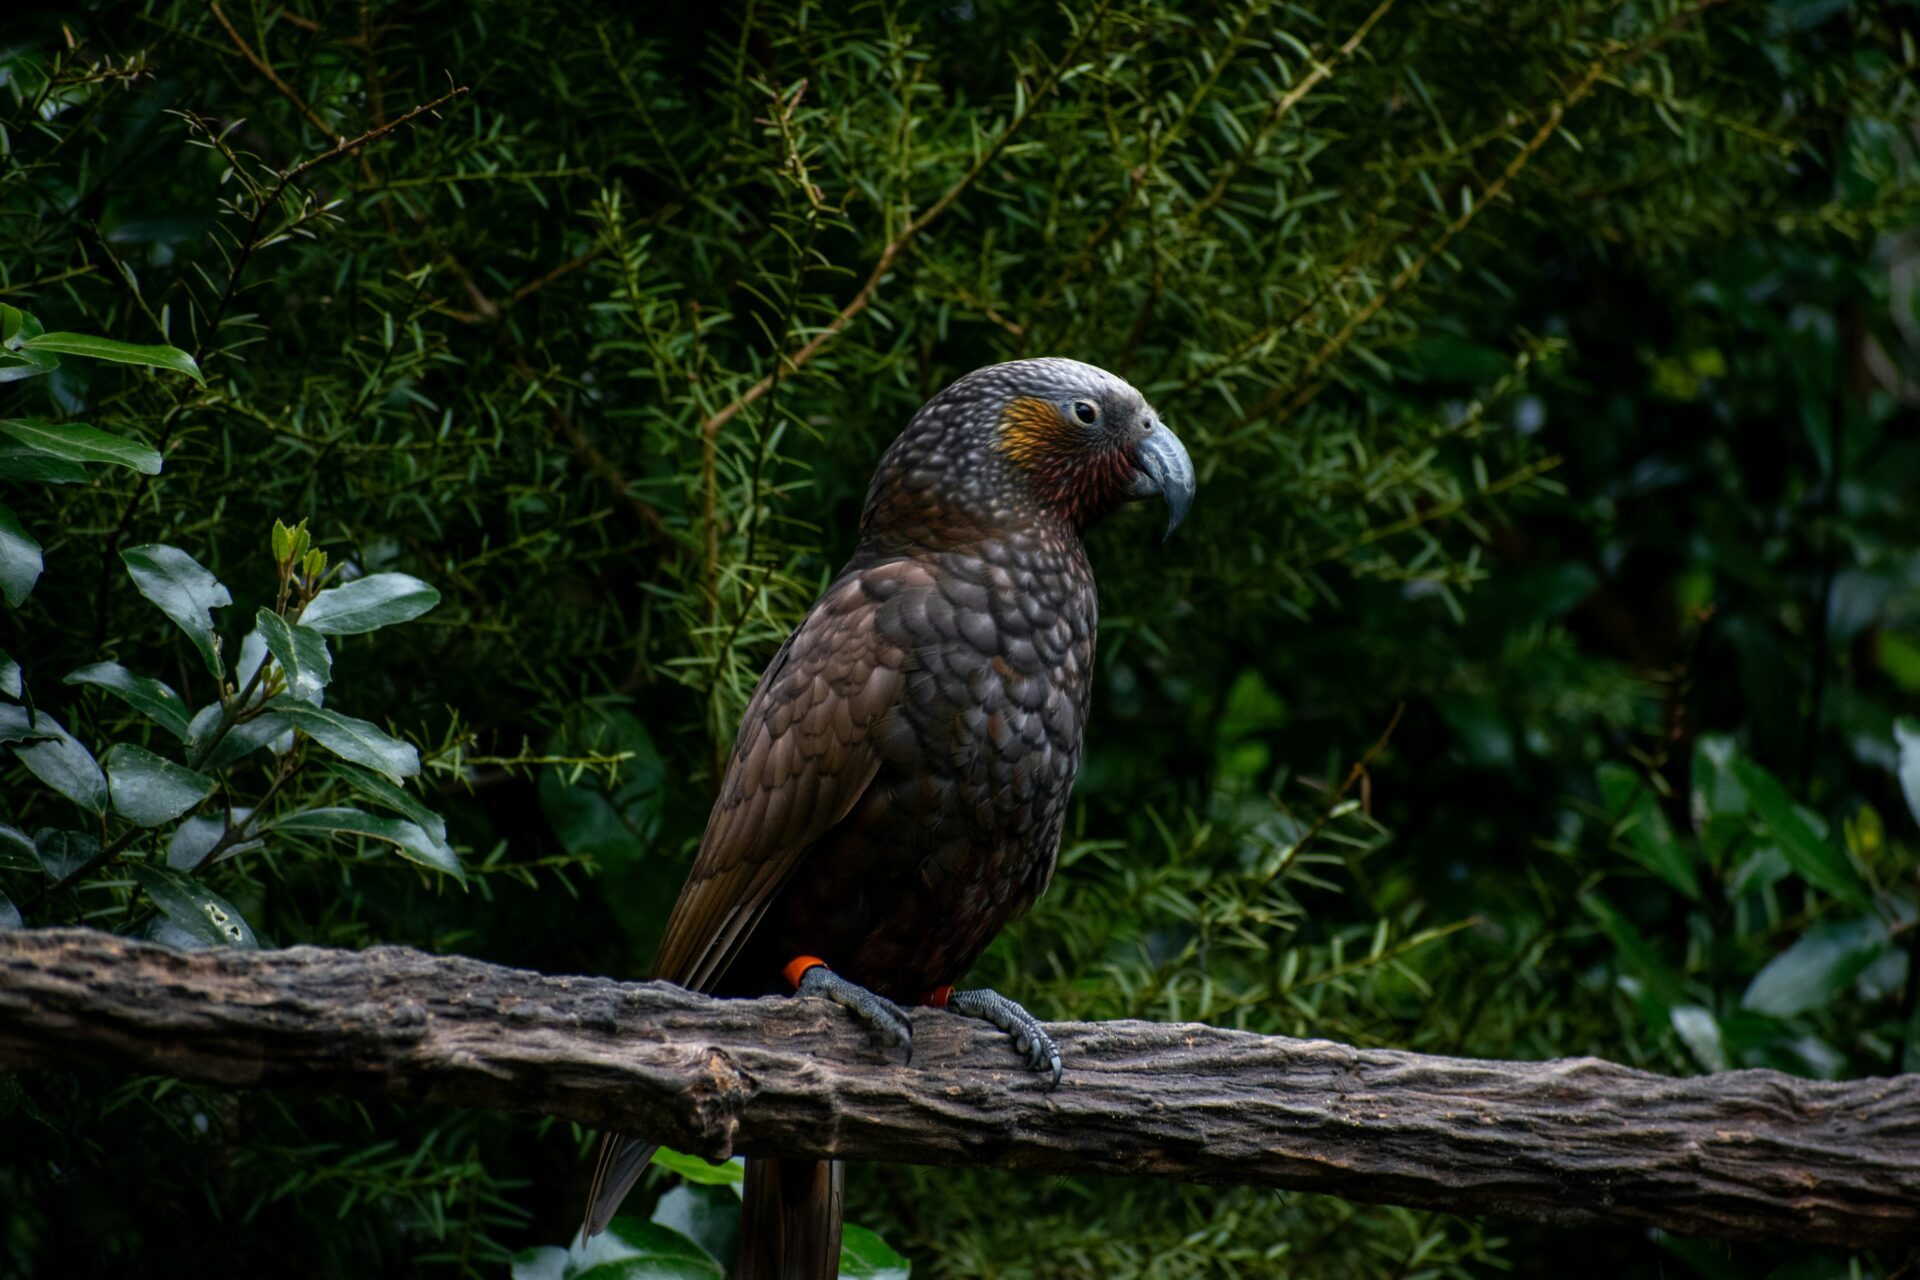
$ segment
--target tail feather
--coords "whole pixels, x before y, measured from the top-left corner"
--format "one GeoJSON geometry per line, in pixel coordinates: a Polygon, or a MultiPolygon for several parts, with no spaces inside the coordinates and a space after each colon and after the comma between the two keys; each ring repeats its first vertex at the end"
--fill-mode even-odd
{"type": "Polygon", "coordinates": [[[588,1239],[605,1230],[629,1192],[648,1166],[659,1145],[625,1134],[609,1132],[603,1136],[588,1194],[584,1233],[588,1239]]]}
{"type": "Polygon", "coordinates": [[[838,1280],[843,1207],[843,1163],[836,1161],[826,1162],[772,1158],[747,1159],[736,1280],[838,1280]]]}

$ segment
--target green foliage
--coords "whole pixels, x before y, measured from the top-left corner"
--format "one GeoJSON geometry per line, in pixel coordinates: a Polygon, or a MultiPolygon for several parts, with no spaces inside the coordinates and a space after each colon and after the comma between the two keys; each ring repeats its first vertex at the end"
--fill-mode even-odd
{"type": "MultiPolygon", "coordinates": [[[[729,1274],[736,1256],[743,1166],[739,1159],[712,1166],[699,1158],[661,1148],[652,1162],[682,1179],[659,1197],[650,1221],[627,1216],[616,1217],[604,1234],[588,1242],[576,1237],[571,1247],[541,1246],[514,1256],[512,1280],[607,1280],[622,1276],[657,1276],[664,1280],[704,1280],[729,1274]]],[[[849,1223],[843,1233],[840,1269],[842,1280],[910,1280],[911,1265],[871,1230],[849,1223]]]]}
{"type": "MultiPolygon", "coordinates": [[[[1202,472],[1198,504],[1172,544],[1131,514],[1092,535],[1104,615],[1093,728],[1059,876],[977,974],[1047,1016],[1148,1015],[1506,1059],[1592,1053],[1672,1072],[1759,1065],[1813,1075],[1879,1074],[1920,1064],[1920,721],[1920,289],[1912,4],[1452,3],[736,4],[596,12],[540,4],[141,2],[0,17],[0,927],[81,921],[192,945],[410,943],[560,971],[641,974],[700,831],[737,715],[771,653],[848,549],[874,456],[926,396],[968,368],[1017,355],[1072,354],[1130,376],[1186,439],[1202,472]]],[[[261,1271],[567,1274],[589,1139],[562,1126],[52,1073],[0,1081],[0,1271],[27,1276],[261,1271]]],[[[928,1276],[1571,1275],[1892,1274],[1898,1258],[1711,1249],[1253,1191],[931,1169],[852,1171],[850,1210],[928,1276]]],[[[606,1248],[713,1275],[726,1189],[654,1176],[606,1248]]]]}

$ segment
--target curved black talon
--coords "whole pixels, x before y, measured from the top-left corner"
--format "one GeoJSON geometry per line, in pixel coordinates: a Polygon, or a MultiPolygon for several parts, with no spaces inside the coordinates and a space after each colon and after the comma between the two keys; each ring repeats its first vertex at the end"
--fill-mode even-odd
{"type": "Polygon", "coordinates": [[[910,1066],[912,1057],[912,1026],[907,1014],[892,1002],[839,976],[823,963],[807,969],[796,986],[796,995],[823,997],[845,1007],[890,1045],[905,1045],[906,1064],[910,1066]]]}
{"type": "Polygon", "coordinates": [[[947,998],[945,1007],[960,1015],[984,1020],[1010,1035],[1031,1071],[1051,1071],[1051,1081],[1046,1087],[1049,1092],[1060,1085],[1063,1069],[1061,1056],[1055,1043],[1040,1021],[1018,1004],[990,989],[955,991],[947,998]]]}

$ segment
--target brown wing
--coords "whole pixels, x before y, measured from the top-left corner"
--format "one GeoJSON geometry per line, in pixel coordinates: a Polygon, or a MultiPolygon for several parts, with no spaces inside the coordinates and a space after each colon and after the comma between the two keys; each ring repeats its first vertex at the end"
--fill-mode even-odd
{"type": "Polygon", "coordinates": [[[653,975],[698,991],[711,989],[741,949],[809,845],[845,816],[867,790],[879,766],[872,731],[901,695],[907,656],[879,635],[874,622],[880,602],[916,580],[924,585],[926,570],[910,563],[892,563],[845,575],[816,605],[773,660],[750,701],[697,858],[667,924],[653,975]]]}

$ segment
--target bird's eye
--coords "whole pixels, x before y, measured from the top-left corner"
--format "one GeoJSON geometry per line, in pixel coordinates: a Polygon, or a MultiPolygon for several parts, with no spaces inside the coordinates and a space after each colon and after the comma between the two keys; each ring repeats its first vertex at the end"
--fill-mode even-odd
{"type": "Polygon", "coordinates": [[[1097,422],[1099,417],[1098,408],[1092,402],[1085,400],[1075,400],[1071,407],[1075,417],[1083,424],[1091,426],[1097,422]]]}

